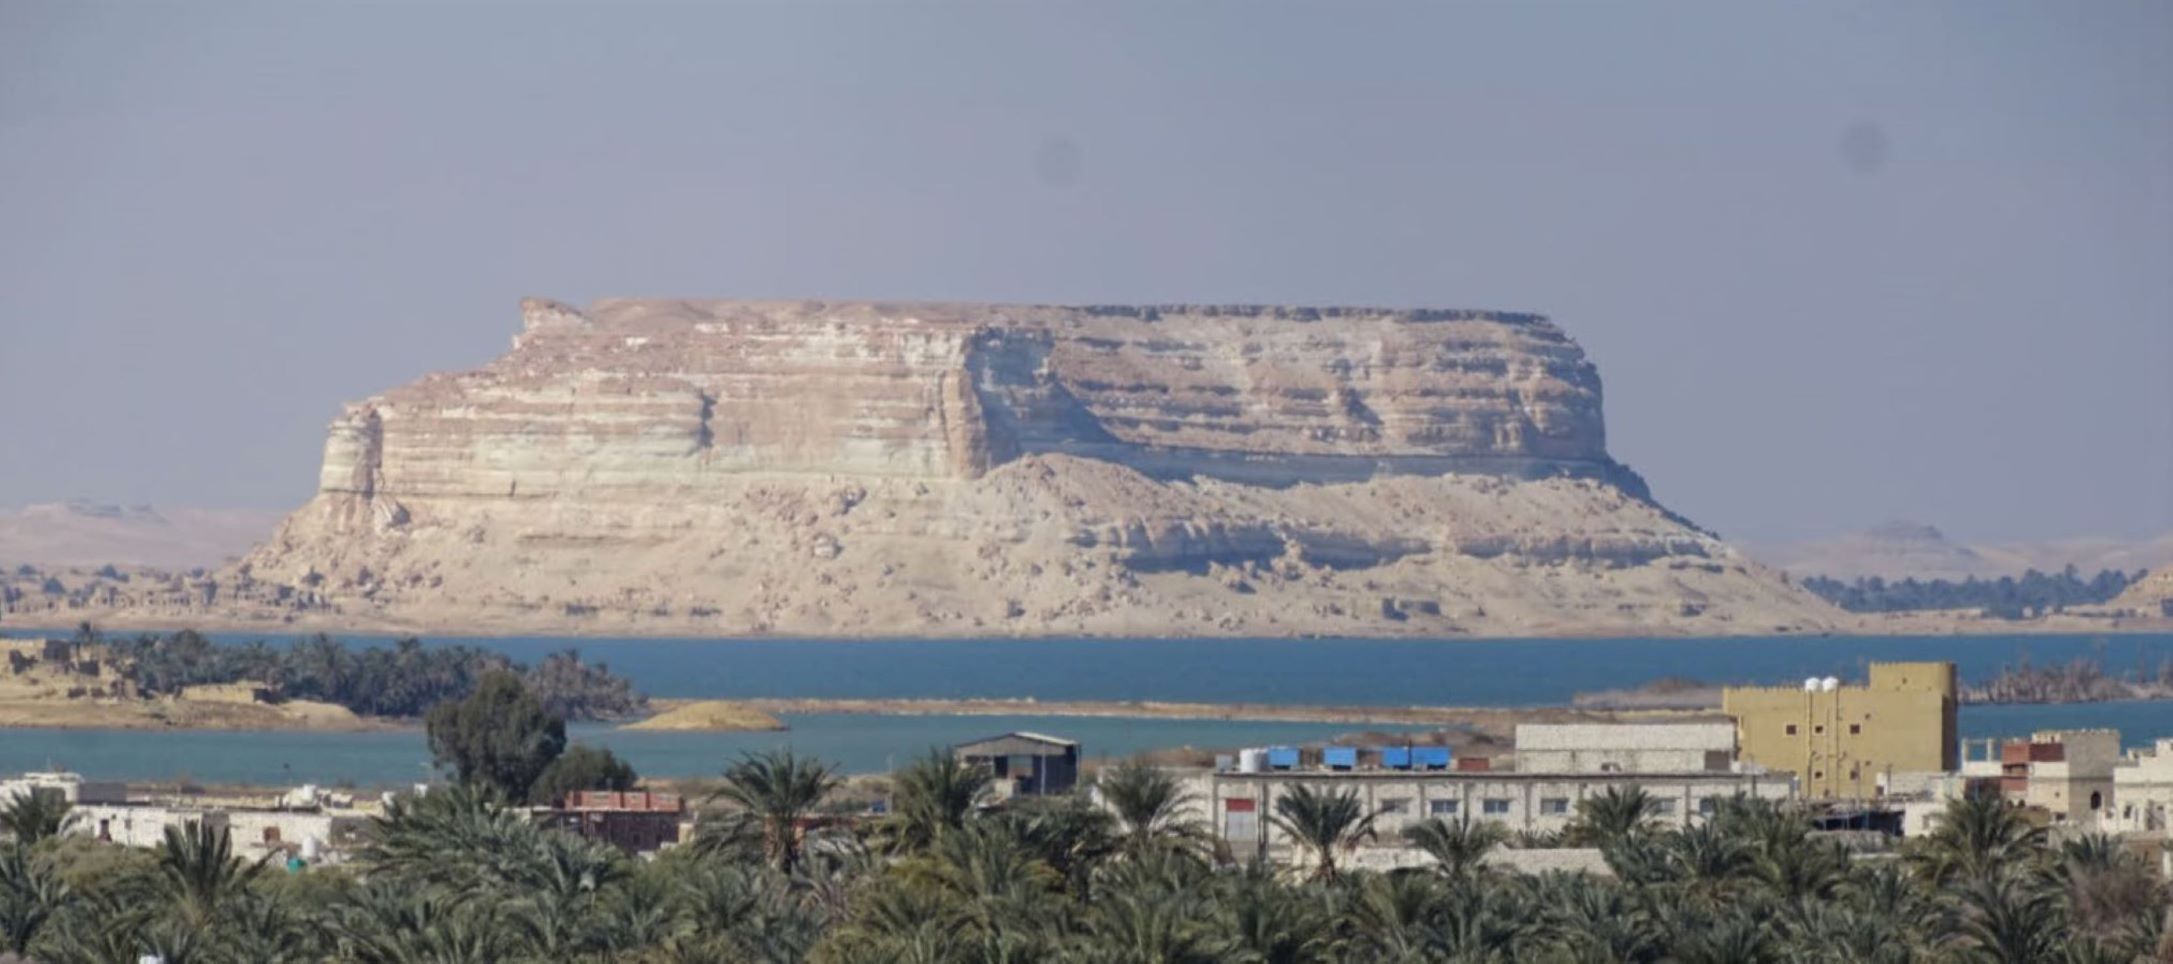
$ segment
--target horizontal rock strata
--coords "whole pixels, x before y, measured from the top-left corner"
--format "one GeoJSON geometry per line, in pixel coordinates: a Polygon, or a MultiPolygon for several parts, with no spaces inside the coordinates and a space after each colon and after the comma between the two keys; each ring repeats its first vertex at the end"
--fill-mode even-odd
{"type": "Polygon", "coordinates": [[[1541,316],[1487,312],[1236,306],[1058,307],[967,304],[606,300],[584,311],[532,298],[511,352],[477,371],[430,376],[350,406],[330,428],[318,495],[222,581],[230,604],[359,619],[604,632],[866,634],[1501,634],[1619,630],[1760,632],[1825,626],[1833,612],[1652,503],[1641,479],[1607,455],[1598,372],[1564,333],[1541,316]]]}

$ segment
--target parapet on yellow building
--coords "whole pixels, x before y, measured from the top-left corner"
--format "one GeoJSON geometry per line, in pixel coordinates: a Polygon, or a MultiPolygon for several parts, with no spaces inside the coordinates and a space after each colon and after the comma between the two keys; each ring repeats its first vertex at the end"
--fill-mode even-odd
{"type": "Polygon", "coordinates": [[[1867,685],[1841,685],[1832,678],[1806,680],[1801,687],[1730,687],[1724,690],[1723,710],[1736,721],[1740,759],[1796,775],[1801,793],[1811,798],[1868,798],[1877,796],[1887,774],[1960,769],[1957,721],[1958,688],[1955,666],[1952,662],[1871,663],[1867,685]]]}

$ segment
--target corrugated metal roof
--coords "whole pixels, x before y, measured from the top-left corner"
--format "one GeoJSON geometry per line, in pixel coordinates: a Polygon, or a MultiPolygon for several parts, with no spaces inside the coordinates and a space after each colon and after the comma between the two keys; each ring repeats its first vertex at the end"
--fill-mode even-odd
{"type": "Polygon", "coordinates": [[[1075,749],[1080,745],[1075,741],[1033,732],[1018,731],[960,744],[953,747],[954,752],[969,755],[981,755],[990,756],[1045,753],[1052,750],[1075,749]]]}

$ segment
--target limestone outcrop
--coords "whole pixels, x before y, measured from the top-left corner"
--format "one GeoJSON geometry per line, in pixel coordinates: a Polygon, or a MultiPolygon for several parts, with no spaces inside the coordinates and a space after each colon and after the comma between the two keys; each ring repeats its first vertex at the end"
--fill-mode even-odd
{"type": "Polygon", "coordinates": [[[605,300],[584,311],[532,298],[510,352],[477,371],[434,375],[349,406],[330,426],[318,495],[226,576],[227,597],[343,621],[546,631],[838,635],[995,634],[1441,635],[1630,631],[1762,632],[1827,628],[1837,614],[1654,503],[1641,479],[1607,454],[1598,373],[1572,340],[1541,316],[1490,312],[1236,306],[1066,307],[912,303],[605,300]]]}

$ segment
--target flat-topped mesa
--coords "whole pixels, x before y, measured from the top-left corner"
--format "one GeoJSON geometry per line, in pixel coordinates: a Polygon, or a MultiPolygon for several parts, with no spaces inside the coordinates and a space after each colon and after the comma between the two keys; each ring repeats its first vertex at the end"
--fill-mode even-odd
{"type": "Polygon", "coordinates": [[[1070,307],[941,303],[606,300],[583,311],[531,298],[512,351],[475,371],[428,376],[350,406],[329,431],[319,493],[206,595],[272,619],[405,628],[700,635],[1538,635],[1609,631],[1760,632],[1831,627],[1832,610],[1659,507],[1605,449],[1599,376],[1575,343],[1540,316],[1466,311],[1216,306],[1070,307]]]}
{"type": "Polygon", "coordinates": [[[723,473],[766,473],[971,478],[1026,454],[1068,453],[1120,463],[1161,479],[1200,475],[1270,484],[1356,479],[1384,473],[1594,477],[1643,495],[1642,483],[1606,455],[1598,374],[1575,343],[1539,315],[1460,311],[1188,305],[1083,308],[946,303],[603,300],[585,314],[551,300],[527,299],[514,351],[479,371],[424,379],[354,406],[331,427],[322,490],[369,497],[612,495],[646,498],[660,486],[696,490],[723,473]]]}

